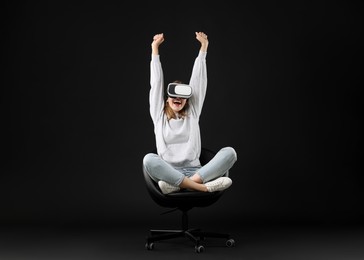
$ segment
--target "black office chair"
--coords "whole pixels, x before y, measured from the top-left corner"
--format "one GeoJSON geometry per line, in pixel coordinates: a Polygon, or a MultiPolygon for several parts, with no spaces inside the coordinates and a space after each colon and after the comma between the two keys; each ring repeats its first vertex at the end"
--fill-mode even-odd
{"type": "MultiPolygon", "coordinates": [[[[226,246],[231,247],[235,246],[235,241],[231,238],[229,234],[225,233],[205,232],[200,229],[190,229],[188,226],[188,211],[195,207],[206,207],[211,205],[217,201],[222,196],[225,191],[207,192],[192,191],[184,189],[177,192],[171,193],[166,195],[162,193],[157,183],[150,178],[143,165],[143,172],[147,190],[153,200],[161,207],[174,208],[164,213],[171,212],[175,210],[180,210],[182,213],[182,224],[181,229],[175,230],[150,230],[150,235],[146,237],[146,242],[145,246],[147,250],[154,250],[154,242],[180,237],[186,237],[193,241],[195,245],[195,253],[202,253],[205,249],[201,243],[202,240],[207,237],[222,238],[226,239],[226,246]]],[[[201,164],[203,165],[213,158],[216,153],[206,148],[202,148],[200,159],[201,164]]],[[[228,176],[229,172],[227,171],[224,176],[228,176]]]]}

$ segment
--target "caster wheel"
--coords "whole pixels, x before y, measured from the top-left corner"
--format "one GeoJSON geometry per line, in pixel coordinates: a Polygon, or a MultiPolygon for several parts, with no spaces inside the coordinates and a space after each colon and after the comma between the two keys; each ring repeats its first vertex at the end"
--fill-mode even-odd
{"type": "Polygon", "coordinates": [[[148,241],[145,245],[145,248],[148,250],[153,250],[154,248],[154,243],[150,242],[152,243],[148,243],[148,241]]]}
{"type": "Polygon", "coordinates": [[[195,252],[198,253],[202,253],[204,251],[204,247],[201,245],[196,245],[195,248],[195,252]]]}
{"type": "Polygon", "coordinates": [[[235,246],[235,242],[234,239],[230,239],[226,241],[226,245],[227,247],[231,247],[235,246]]]}

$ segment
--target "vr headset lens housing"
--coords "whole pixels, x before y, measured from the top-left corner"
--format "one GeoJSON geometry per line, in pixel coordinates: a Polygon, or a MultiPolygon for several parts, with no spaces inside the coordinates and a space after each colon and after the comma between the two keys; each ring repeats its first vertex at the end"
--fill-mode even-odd
{"type": "Polygon", "coordinates": [[[192,89],[189,85],[178,83],[170,83],[167,88],[167,93],[169,97],[173,97],[173,98],[177,97],[189,99],[192,95],[192,89]]]}

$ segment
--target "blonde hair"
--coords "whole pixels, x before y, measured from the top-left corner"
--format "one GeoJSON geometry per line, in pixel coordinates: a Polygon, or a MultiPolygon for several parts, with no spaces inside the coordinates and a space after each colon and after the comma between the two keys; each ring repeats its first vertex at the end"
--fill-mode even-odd
{"type": "MultiPolygon", "coordinates": [[[[164,111],[166,115],[168,120],[173,119],[171,118],[176,119],[176,115],[173,110],[169,105],[167,99],[168,101],[168,95],[165,103],[164,110],[164,111]]],[[[184,118],[188,115],[188,111],[189,105],[188,100],[187,98],[185,105],[181,111],[180,110],[179,115],[183,118],[184,118]]],[[[180,83],[182,84],[183,82],[179,80],[176,80],[172,83],[180,83]]]]}

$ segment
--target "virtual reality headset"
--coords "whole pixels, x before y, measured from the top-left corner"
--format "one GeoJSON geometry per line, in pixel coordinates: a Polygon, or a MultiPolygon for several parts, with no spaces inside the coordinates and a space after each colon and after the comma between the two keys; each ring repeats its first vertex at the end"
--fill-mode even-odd
{"type": "Polygon", "coordinates": [[[189,85],[185,84],[177,83],[169,83],[167,89],[167,95],[170,97],[177,98],[175,97],[184,98],[189,99],[192,95],[192,89],[189,85]]]}

